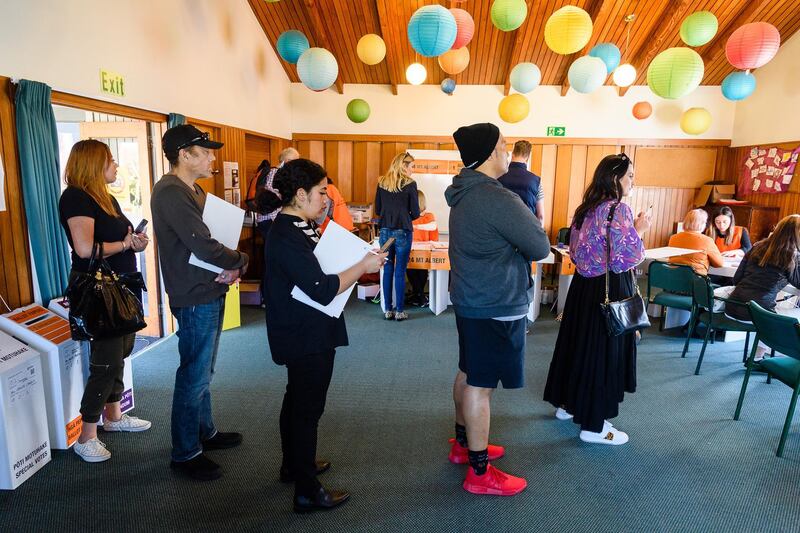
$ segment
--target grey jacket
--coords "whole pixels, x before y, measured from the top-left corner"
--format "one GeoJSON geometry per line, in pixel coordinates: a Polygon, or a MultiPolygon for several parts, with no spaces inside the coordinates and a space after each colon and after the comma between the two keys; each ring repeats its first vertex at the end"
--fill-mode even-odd
{"type": "Polygon", "coordinates": [[[450,295],[456,314],[469,318],[494,318],[527,314],[532,290],[530,262],[545,258],[549,252],[550,242],[539,221],[516,194],[504,188],[500,182],[472,169],[463,168],[445,192],[446,201],[451,208],[449,219],[449,254],[451,265],[450,295]]]}

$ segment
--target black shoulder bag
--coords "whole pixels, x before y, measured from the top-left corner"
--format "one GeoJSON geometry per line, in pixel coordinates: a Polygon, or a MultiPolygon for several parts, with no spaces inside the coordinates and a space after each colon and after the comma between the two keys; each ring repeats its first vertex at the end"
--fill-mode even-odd
{"type": "Polygon", "coordinates": [[[142,304],[130,288],[143,289],[144,283],[140,273],[116,274],[103,257],[102,242],[94,244],[87,273],[71,271],[65,296],[69,302],[69,321],[72,338],[76,340],[91,340],[115,337],[137,332],[146,326],[142,304]]]}
{"type": "Polygon", "coordinates": [[[640,294],[633,268],[630,272],[633,278],[633,283],[636,293],[630,297],[619,301],[609,301],[609,278],[611,225],[618,202],[611,207],[607,220],[605,288],[605,302],[600,304],[606,323],[608,336],[614,337],[650,327],[650,322],[646,312],[646,307],[640,294]]]}

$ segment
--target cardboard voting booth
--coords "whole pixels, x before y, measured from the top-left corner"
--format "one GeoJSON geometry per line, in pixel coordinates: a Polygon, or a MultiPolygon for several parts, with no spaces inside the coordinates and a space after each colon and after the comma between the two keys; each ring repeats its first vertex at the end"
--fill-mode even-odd
{"type": "Polygon", "coordinates": [[[72,340],[68,321],[36,303],[0,316],[0,330],[16,337],[41,354],[50,444],[53,449],[67,449],[77,440],[81,430],[81,417],[79,410],[84,387],[84,376],[81,343],[72,340]]]}
{"type": "Polygon", "coordinates": [[[0,489],[8,490],[15,489],[49,462],[51,458],[42,367],[39,353],[20,341],[4,333],[0,333],[0,489]]]}

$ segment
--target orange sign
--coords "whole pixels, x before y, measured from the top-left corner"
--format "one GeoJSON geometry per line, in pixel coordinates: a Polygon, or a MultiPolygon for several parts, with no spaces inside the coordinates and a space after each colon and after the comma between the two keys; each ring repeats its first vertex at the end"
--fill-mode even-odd
{"type": "Polygon", "coordinates": [[[26,327],[31,331],[57,345],[71,339],[71,333],[68,321],[62,318],[52,314],[47,310],[40,306],[36,306],[10,316],[8,318],[26,327]]]}
{"type": "Polygon", "coordinates": [[[449,162],[447,161],[434,160],[416,159],[413,164],[414,173],[425,174],[449,174],[449,162]]]}
{"type": "Polygon", "coordinates": [[[410,269],[435,270],[450,270],[450,265],[449,256],[447,250],[412,250],[410,255],[408,267],[410,269]]]}
{"type": "Polygon", "coordinates": [[[78,416],[72,420],[67,423],[66,428],[67,441],[67,445],[70,446],[77,440],[81,432],[82,426],[82,417],[78,416]]]}

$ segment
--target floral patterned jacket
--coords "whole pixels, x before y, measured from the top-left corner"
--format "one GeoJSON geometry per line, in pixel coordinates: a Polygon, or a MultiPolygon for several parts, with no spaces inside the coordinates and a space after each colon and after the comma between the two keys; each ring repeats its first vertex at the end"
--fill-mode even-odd
{"type": "MultiPolygon", "coordinates": [[[[596,277],[604,274],[606,267],[606,221],[610,209],[615,202],[610,200],[600,204],[588,213],[584,220],[581,228],[572,227],[570,238],[570,256],[579,274],[585,277],[596,277]]],[[[611,226],[610,255],[611,259],[610,270],[615,273],[626,272],[644,260],[644,244],[635,229],[632,211],[626,203],[620,203],[615,211],[611,226]]]]}

